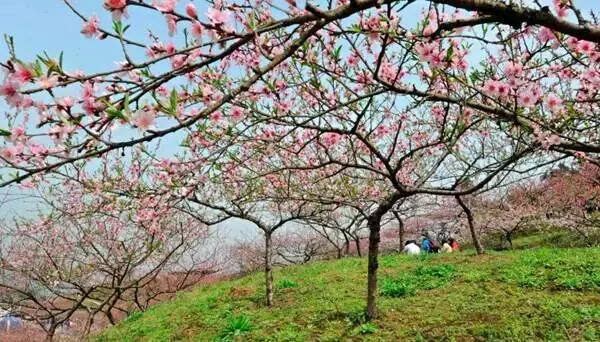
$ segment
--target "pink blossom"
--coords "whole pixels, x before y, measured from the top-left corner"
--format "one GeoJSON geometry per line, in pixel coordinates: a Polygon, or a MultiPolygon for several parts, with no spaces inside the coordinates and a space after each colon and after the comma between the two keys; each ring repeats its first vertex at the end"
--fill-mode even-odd
{"type": "Polygon", "coordinates": [[[185,8],[186,12],[187,15],[194,19],[198,19],[198,13],[196,8],[194,4],[192,3],[188,3],[185,8]]]}
{"type": "Polygon", "coordinates": [[[538,35],[538,39],[543,43],[553,40],[556,38],[552,30],[548,28],[544,27],[542,27],[539,32],[538,35]]]}
{"type": "Polygon", "coordinates": [[[109,9],[110,10],[119,10],[123,9],[126,5],[126,0],[105,0],[104,4],[105,8],[109,9]]]}
{"type": "Polygon", "coordinates": [[[156,117],[156,113],[154,110],[142,109],[136,112],[133,117],[132,121],[136,127],[140,129],[145,131],[153,127],[156,117]]]}
{"type": "Polygon", "coordinates": [[[561,143],[561,139],[559,136],[552,134],[551,135],[545,136],[540,142],[543,148],[548,149],[552,146],[558,145],[561,143]]]}
{"type": "Polygon", "coordinates": [[[15,146],[8,146],[0,151],[0,157],[8,161],[14,161],[17,157],[20,152],[19,150],[20,149],[15,146]]]}
{"type": "Polygon", "coordinates": [[[404,73],[402,71],[398,71],[398,70],[395,66],[390,63],[386,61],[385,61],[381,63],[379,73],[379,77],[384,81],[391,84],[395,83],[402,77],[404,73]]]}
{"type": "Polygon", "coordinates": [[[446,114],[445,110],[440,106],[437,105],[432,108],[432,112],[433,116],[438,123],[439,123],[443,122],[444,118],[445,118],[446,114]]]}
{"type": "Polygon", "coordinates": [[[14,142],[17,141],[23,140],[24,137],[25,139],[25,131],[24,127],[20,126],[19,126],[12,128],[11,133],[10,140],[14,142]]]}
{"type": "Polygon", "coordinates": [[[20,87],[20,83],[17,80],[13,79],[7,79],[4,84],[0,84],[0,96],[4,96],[8,98],[16,96],[20,93],[18,93],[20,87]]]}
{"type": "Polygon", "coordinates": [[[173,69],[178,69],[187,63],[187,56],[185,55],[176,55],[171,58],[171,64],[173,69]]]}
{"type": "Polygon", "coordinates": [[[540,96],[539,95],[534,89],[529,88],[525,88],[520,91],[518,95],[518,104],[524,107],[533,107],[538,101],[540,96]]]}
{"type": "Polygon", "coordinates": [[[560,111],[561,109],[562,111],[562,106],[563,100],[558,97],[554,94],[549,94],[546,98],[545,102],[547,106],[551,111],[555,113],[560,111]]]}
{"type": "Polygon", "coordinates": [[[337,133],[333,133],[329,132],[330,133],[324,133],[322,136],[322,141],[324,146],[327,147],[331,147],[337,145],[341,139],[341,135],[337,133]]]}
{"type": "Polygon", "coordinates": [[[359,56],[355,53],[353,52],[348,56],[347,61],[348,65],[353,66],[353,67],[358,65],[359,60],[359,56]]]}
{"type": "Polygon", "coordinates": [[[210,116],[210,120],[215,123],[217,123],[221,121],[223,117],[222,113],[219,111],[214,111],[210,116]]]}
{"type": "Polygon", "coordinates": [[[571,0],[553,0],[554,9],[559,17],[563,18],[567,16],[567,11],[568,7],[567,6],[570,1],[571,0]]]}
{"type": "Polygon", "coordinates": [[[277,112],[282,114],[287,113],[292,109],[292,105],[290,101],[284,101],[277,103],[277,112]]]}
{"type": "Polygon", "coordinates": [[[218,26],[223,24],[228,20],[229,16],[229,12],[227,11],[222,11],[215,8],[209,8],[207,11],[207,16],[213,25],[218,26]]]}
{"type": "Polygon", "coordinates": [[[168,32],[170,36],[174,36],[177,30],[177,17],[173,16],[175,15],[167,14],[165,17],[168,29],[168,32]]]}
{"type": "Polygon", "coordinates": [[[236,121],[239,121],[243,119],[244,117],[244,109],[238,106],[233,106],[232,105],[230,114],[232,119],[236,121]]]}
{"type": "Polygon", "coordinates": [[[576,46],[577,52],[584,54],[589,55],[595,50],[595,44],[589,41],[582,40],[578,41],[578,42],[576,46]]]}
{"type": "Polygon", "coordinates": [[[58,77],[56,76],[51,76],[49,77],[43,76],[39,78],[38,81],[39,86],[45,89],[48,89],[53,87],[57,85],[58,83],[58,77]]]}
{"type": "Polygon", "coordinates": [[[58,141],[62,141],[72,133],[76,130],[74,126],[59,124],[61,125],[56,125],[49,130],[49,134],[56,140],[58,141]]]}
{"type": "Polygon", "coordinates": [[[57,102],[56,100],[57,105],[65,109],[72,107],[75,103],[74,99],[71,97],[67,97],[69,96],[58,99],[57,102]]]}
{"type": "Polygon", "coordinates": [[[88,38],[93,38],[99,36],[101,32],[100,33],[99,26],[99,20],[97,16],[91,16],[88,20],[84,22],[83,27],[81,31],[82,34],[88,38]]]}
{"type": "Polygon", "coordinates": [[[415,50],[422,59],[426,61],[434,67],[440,67],[444,59],[445,54],[441,50],[438,42],[433,42],[429,43],[419,43],[415,46],[415,50]]]}
{"type": "Polygon", "coordinates": [[[201,23],[197,21],[195,21],[192,23],[191,30],[192,35],[198,39],[199,39],[202,37],[203,31],[203,27],[201,23]]]}
{"type": "Polygon", "coordinates": [[[112,13],[113,20],[120,21],[123,16],[126,16],[126,10],[127,0],[105,0],[104,5],[104,7],[112,13]]]}
{"type": "Polygon", "coordinates": [[[484,84],[483,89],[487,96],[493,96],[497,95],[498,87],[497,89],[497,84],[495,80],[487,80],[484,84]]]}
{"type": "Polygon", "coordinates": [[[510,78],[514,78],[519,77],[522,75],[523,71],[523,65],[519,63],[515,62],[508,62],[504,69],[506,76],[510,78]]]}
{"type": "Polygon", "coordinates": [[[29,143],[28,147],[31,154],[35,156],[38,156],[43,155],[48,153],[48,149],[44,146],[36,143],[29,143]]]}
{"type": "Polygon", "coordinates": [[[153,0],[152,5],[158,10],[164,13],[170,12],[174,11],[178,0],[153,0]]]}
{"type": "Polygon", "coordinates": [[[14,79],[21,83],[25,83],[30,81],[33,79],[33,75],[32,71],[21,64],[17,63],[15,67],[15,71],[13,75],[13,79],[14,79]]]}

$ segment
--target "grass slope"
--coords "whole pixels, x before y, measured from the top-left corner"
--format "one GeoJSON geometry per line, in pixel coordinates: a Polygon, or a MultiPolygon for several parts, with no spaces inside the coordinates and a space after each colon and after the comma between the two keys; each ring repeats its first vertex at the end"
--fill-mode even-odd
{"type": "Polygon", "coordinates": [[[94,338],[99,341],[163,341],[182,340],[205,341],[229,340],[242,341],[297,341],[382,340],[391,341],[418,340],[600,340],[600,248],[541,249],[490,253],[480,258],[467,253],[414,257],[391,255],[382,257],[380,263],[379,304],[381,318],[366,324],[362,311],[365,304],[366,260],[355,258],[317,262],[307,265],[280,269],[275,272],[277,286],[275,308],[266,308],[263,304],[263,275],[257,274],[180,294],[175,300],[154,307],[142,314],[136,314],[94,338]]]}

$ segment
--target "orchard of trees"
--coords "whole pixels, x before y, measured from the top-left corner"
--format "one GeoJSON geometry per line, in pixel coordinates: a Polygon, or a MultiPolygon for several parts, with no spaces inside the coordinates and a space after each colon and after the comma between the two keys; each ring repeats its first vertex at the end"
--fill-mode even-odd
{"type": "Polygon", "coordinates": [[[86,13],[76,0],[54,1],[81,22],[81,35],[121,54],[120,61],[107,60],[104,71],[70,70],[72,50],[54,56],[42,51],[34,58],[21,57],[18,47],[28,42],[15,40],[8,31],[0,64],[0,94],[4,103],[0,125],[0,186],[6,203],[12,197],[34,198],[41,208],[33,214],[3,215],[0,251],[0,306],[40,325],[50,341],[60,325],[83,313],[86,333],[99,317],[114,324],[119,316],[146,309],[149,305],[223,268],[226,248],[213,242],[231,240],[217,229],[234,218],[259,233],[262,241],[232,248],[243,269],[265,271],[265,306],[276,305],[273,269],[277,264],[306,262],[326,254],[336,258],[355,253],[368,257],[367,282],[364,289],[366,317],[377,318],[377,273],[381,242],[400,249],[409,234],[419,234],[425,220],[443,217],[452,221],[477,254],[485,253],[484,235],[497,232],[508,248],[516,232],[528,225],[551,225],[575,232],[590,242],[600,224],[600,8],[583,0],[524,1],[466,0],[211,0],[96,0],[95,12],[86,13]]]}

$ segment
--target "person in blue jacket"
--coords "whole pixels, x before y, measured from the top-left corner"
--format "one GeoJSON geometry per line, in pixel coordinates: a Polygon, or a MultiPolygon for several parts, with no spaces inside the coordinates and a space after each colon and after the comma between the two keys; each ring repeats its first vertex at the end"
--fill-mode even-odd
{"type": "Polygon", "coordinates": [[[423,236],[423,239],[421,243],[421,250],[425,253],[430,253],[432,249],[432,243],[430,239],[426,236],[423,236]]]}

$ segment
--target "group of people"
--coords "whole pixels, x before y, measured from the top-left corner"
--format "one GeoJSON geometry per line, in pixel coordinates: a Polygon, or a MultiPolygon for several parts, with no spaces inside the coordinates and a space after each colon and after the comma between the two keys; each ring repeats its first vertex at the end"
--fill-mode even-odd
{"type": "Polygon", "coordinates": [[[403,253],[411,255],[417,255],[423,253],[449,253],[454,251],[458,251],[460,247],[458,243],[455,239],[451,238],[447,240],[442,241],[441,245],[436,242],[438,241],[428,238],[427,236],[423,236],[420,246],[415,240],[410,240],[406,241],[404,246],[403,253]]]}

